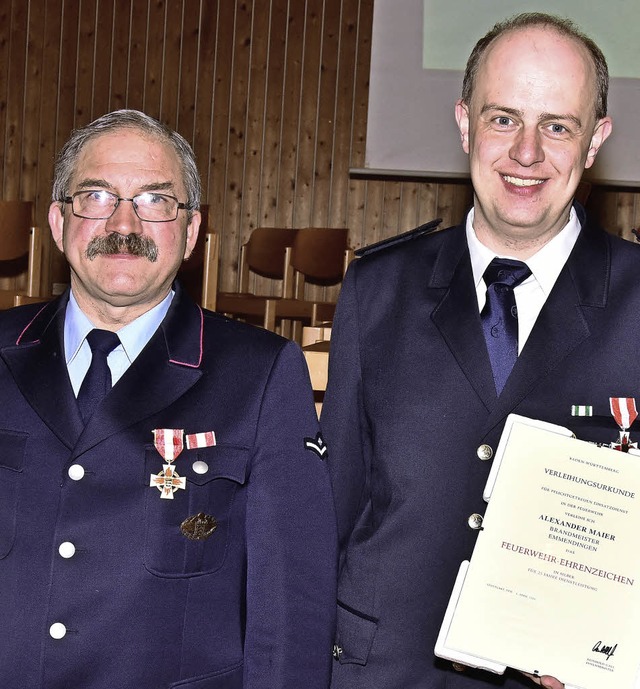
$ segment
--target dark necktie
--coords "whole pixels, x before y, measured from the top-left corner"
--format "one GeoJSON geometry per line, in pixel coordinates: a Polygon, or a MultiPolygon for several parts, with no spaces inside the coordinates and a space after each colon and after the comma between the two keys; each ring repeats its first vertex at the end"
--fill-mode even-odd
{"type": "Polygon", "coordinates": [[[92,329],[86,337],[92,351],[92,358],[91,363],[79,390],[77,400],[82,417],[86,424],[99,403],[112,386],[111,373],[107,363],[107,358],[110,352],[116,348],[120,343],[118,336],[114,332],[98,329],[92,329]]]}
{"type": "Polygon", "coordinates": [[[496,258],[491,261],[483,276],[487,289],[487,299],[481,314],[483,329],[493,373],[497,393],[500,394],[509,376],[518,355],[518,324],[516,303],[513,289],[531,274],[527,265],[520,261],[496,258]]]}

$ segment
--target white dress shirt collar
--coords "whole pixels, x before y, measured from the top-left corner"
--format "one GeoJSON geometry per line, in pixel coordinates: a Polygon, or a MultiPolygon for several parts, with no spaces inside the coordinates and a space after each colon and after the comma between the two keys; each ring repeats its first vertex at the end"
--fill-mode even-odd
{"type": "MultiPolygon", "coordinates": [[[[551,291],[577,240],[581,227],[574,208],[572,208],[568,222],[562,230],[537,252],[525,261],[532,273],[532,277],[528,278],[525,282],[534,279],[542,290],[546,299],[551,291]]],[[[496,254],[479,241],[473,228],[474,210],[473,207],[466,218],[466,235],[470,253],[474,283],[477,290],[481,289],[484,295],[485,288],[482,278],[487,267],[496,254]]],[[[516,258],[508,255],[501,255],[500,258],[516,258]]]]}

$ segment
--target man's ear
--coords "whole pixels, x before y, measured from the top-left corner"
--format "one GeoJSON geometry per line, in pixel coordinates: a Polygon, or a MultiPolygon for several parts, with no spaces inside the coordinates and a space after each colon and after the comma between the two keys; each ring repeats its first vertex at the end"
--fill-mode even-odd
{"type": "Polygon", "coordinates": [[[462,147],[465,153],[469,154],[469,109],[467,104],[461,99],[456,102],[455,109],[455,116],[461,137],[462,147]]]}
{"type": "Polygon", "coordinates": [[[60,251],[63,252],[63,235],[64,225],[63,202],[55,201],[50,204],[48,215],[49,224],[53,240],[60,251]]]}
{"type": "Polygon", "coordinates": [[[191,219],[186,228],[187,238],[183,260],[187,260],[191,255],[195,247],[198,237],[201,220],[201,213],[198,211],[192,211],[191,219]]]}
{"type": "Polygon", "coordinates": [[[591,167],[595,161],[595,159],[600,147],[612,132],[612,121],[610,117],[604,117],[598,121],[594,130],[591,140],[585,164],[585,168],[591,167]]]}

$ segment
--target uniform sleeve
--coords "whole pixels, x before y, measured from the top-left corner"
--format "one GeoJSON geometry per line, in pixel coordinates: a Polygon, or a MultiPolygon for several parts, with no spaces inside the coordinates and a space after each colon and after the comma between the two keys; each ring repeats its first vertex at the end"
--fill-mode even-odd
{"type": "Polygon", "coordinates": [[[323,405],[321,423],[328,449],[328,460],[337,514],[340,552],[344,554],[350,536],[359,514],[368,501],[370,481],[371,447],[369,428],[364,402],[362,372],[360,354],[360,330],[356,286],[357,262],[351,264],[343,284],[332,328],[328,386],[323,405]]]}
{"type": "Polygon", "coordinates": [[[245,689],[326,689],[329,684],[335,617],[336,579],[336,538],[335,515],[323,443],[321,439],[306,362],[298,346],[291,342],[283,347],[275,362],[265,389],[256,435],[255,451],[248,487],[246,524],[247,546],[247,627],[245,637],[245,689]]]}

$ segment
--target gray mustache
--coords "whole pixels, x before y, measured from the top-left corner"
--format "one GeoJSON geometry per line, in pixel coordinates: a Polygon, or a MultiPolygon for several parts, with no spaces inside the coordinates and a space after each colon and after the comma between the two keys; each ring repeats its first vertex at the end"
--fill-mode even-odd
{"type": "Polygon", "coordinates": [[[151,239],[135,233],[124,235],[116,233],[112,233],[105,236],[96,237],[89,242],[86,251],[86,257],[91,261],[100,255],[112,255],[121,253],[125,253],[146,258],[151,262],[156,262],[158,255],[158,250],[155,242],[151,239]]]}

